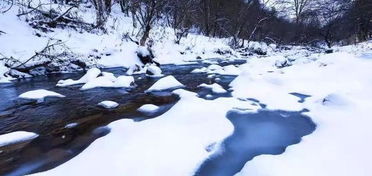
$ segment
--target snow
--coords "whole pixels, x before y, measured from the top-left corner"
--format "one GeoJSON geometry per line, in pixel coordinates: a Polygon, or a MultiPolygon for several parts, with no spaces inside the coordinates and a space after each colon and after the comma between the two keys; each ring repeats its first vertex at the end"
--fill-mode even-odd
{"type": "Polygon", "coordinates": [[[32,140],[40,135],[31,132],[21,131],[17,131],[9,133],[0,135],[0,147],[13,144],[22,142],[32,140]]]}
{"type": "Polygon", "coordinates": [[[163,76],[162,71],[159,67],[154,64],[150,64],[152,65],[148,65],[146,68],[147,70],[146,72],[148,76],[155,77],[159,77],[163,76]],[[148,74],[149,72],[150,74],[150,75],[148,74]]]}
{"type": "Polygon", "coordinates": [[[225,66],[223,67],[224,73],[224,75],[239,75],[241,72],[241,70],[237,67],[233,65],[227,65],[229,66],[225,66]]]}
{"type": "Polygon", "coordinates": [[[177,88],[184,87],[184,85],[178,81],[175,77],[170,75],[171,76],[167,76],[163,78],[162,78],[152,85],[147,91],[147,92],[154,91],[159,91],[168,89],[172,89],[177,88]]]}
{"type": "Polygon", "coordinates": [[[344,176],[353,175],[366,176],[371,174],[370,164],[372,160],[372,155],[370,151],[372,147],[372,133],[370,126],[372,120],[369,115],[372,108],[371,100],[372,80],[368,75],[372,75],[372,61],[361,58],[356,55],[343,52],[339,52],[332,54],[322,55],[313,60],[311,56],[309,62],[298,62],[290,67],[278,69],[273,66],[278,57],[268,57],[261,60],[251,59],[244,67],[244,72],[230,84],[233,88],[233,96],[243,98],[254,98],[267,105],[268,109],[300,110],[305,108],[309,110],[306,114],[318,125],[314,133],[303,138],[301,143],[288,147],[285,153],[277,156],[267,155],[256,156],[252,161],[247,162],[245,166],[237,176],[257,175],[282,176],[294,176],[299,175],[308,176],[317,175],[321,176],[334,175],[344,176]],[[304,103],[299,103],[295,97],[288,93],[295,92],[311,95],[304,103]]]}
{"type": "Polygon", "coordinates": [[[74,123],[70,123],[66,125],[65,124],[65,128],[73,128],[77,126],[79,124],[75,122],[74,123]]]}
{"type": "Polygon", "coordinates": [[[100,106],[107,109],[111,109],[115,108],[119,106],[119,104],[113,101],[111,101],[105,100],[107,101],[103,101],[98,104],[100,106]]]}
{"type": "Polygon", "coordinates": [[[60,87],[65,87],[77,84],[81,84],[86,83],[95,79],[101,74],[101,71],[97,68],[90,68],[85,75],[78,80],[66,79],[68,80],[62,80],[58,81],[57,86],[60,87]]]}
{"type": "Polygon", "coordinates": [[[137,54],[143,57],[150,56],[150,53],[148,49],[146,48],[148,47],[140,46],[139,46],[136,51],[137,54]]]}
{"type": "MultiPolygon", "coordinates": [[[[97,140],[76,157],[57,168],[39,174],[42,175],[75,175],[80,172],[89,175],[153,175],[192,175],[196,168],[213,153],[204,150],[213,143],[219,143],[231,134],[234,128],[224,115],[233,108],[248,109],[253,112],[259,107],[253,106],[251,101],[241,101],[237,99],[256,99],[267,106],[269,110],[287,110],[298,111],[305,108],[310,111],[305,113],[318,125],[314,133],[303,138],[301,143],[288,147],[284,154],[275,156],[269,155],[258,156],[247,163],[238,176],[255,175],[283,176],[312,175],[356,175],[360,176],[371,175],[372,156],[370,150],[372,143],[371,119],[369,115],[371,110],[372,88],[372,61],[371,56],[372,42],[366,42],[355,45],[334,48],[335,54],[313,54],[302,47],[291,46],[291,50],[274,53],[275,46],[259,42],[250,42],[247,47],[252,50],[259,50],[268,53],[269,57],[250,57],[247,64],[238,67],[231,65],[223,67],[214,64],[208,58],[216,58],[233,59],[240,58],[239,54],[228,46],[229,38],[212,38],[190,33],[178,46],[174,42],[174,34],[171,28],[155,27],[149,35],[154,41],[153,49],[156,61],[162,63],[185,64],[200,58],[206,63],[212,63],[208,68],[194,69],[193,73],[207,72],[211,78],[216,74],[239,75],[231,84],[233,97],[208,100],[200,98],[194,93],[183,90],[173,91],[182,98],[174,107],[159,117],[138,123],[127,119],[114,122],[109,125],[111,133],[97,140]],[[298,102],[298,98],[290,94],[294,92],[311,95],[304,103],[298,102]],[[282,67],[286,61],[290,61],[291,67],[282,67]],[[222,55],[218,51],[230,53],[222,55]]],[[[78,60],[87,64],[91,69],[79,80],[61,80],[56,85],[60,87],[82,84],[82,90],[98,87],[130,87],[135,82],[132,76],[116,76],[91,67],[125,67],[133,69],[136,65],[143,66],[137,56],[137,52],[144,54],[149,51],[124,38],[122,34],[137,33],[139,29],[134,29],[130,18],[123,15],[118,4],[112,6],[112,13],[106,25],[107,33],[92,33],[67,29],[55,29],[51,32],[43,33],[30,27],[25,21],[27,17],[16,18],[19,8],[13,7],[9,12],[0,15],[0,27],[6,34],[0,35],[0,43],[7,43],[0,48],[0,53],[7,57],[13,57],[22,62],[42,49],[50,39],[63,41],[78,60]],[[41,33],[42,37],[37,37],[35,33],[41,33]]],[[[167,76],[156,82],[148,91],[185,87],[172,76],[167,76]]],[[[64,97],[60,94],[42,89],[23,93],[20,98],[42,99],[47,96],[64,97]]],[[[79,11],[73,11],[88,22],[95,22],[94,8],[79,7],[79,11]]],[[[12,78],[4,75],[9,71],[4,61],[0,61],[0,83],[9,83],[12,78]]],[[[0,141],[14,141],[24,137],[22,133],[0,135],[0,141]]],[[[226,91],[217,84],[205,86],[217,92],[226,91]]],[[[146,68],[157,73],[161,73],[158,68],[146,68]]],[[[24,136],[31,138],[37,136],[33,133],[24,136]]],[[[72,71],[68,68],[62,71],[72,71]]],[[[152,109],[145,106],[146,110],[152,109]]]]}
{"type": "Polygon", "coordinates": [[[146,105],[143,105],[139,108],[136,110],[143,113],[152,113],[156,112],[159,108],[158,106],[151,104],[144,104],[146,105]]]}
{"type": "Polygon", "coordinates": [[[122,88],[131,87],[134,82],[134,78],[131,76],[123,76],[115,77],[113,73],[106,72],[102,72],[97,68],[92,68],[81,78],[78,80],[66,79],[68,80],[62,80],[58,81],[57,86],[62,87],[70,86],[72,85],[85,83],[81,88],[81,90],[86,90],[95,88],[99,87],[112,88],[122,88]],[[101,76],[98,75],[103,75],[101,76]]]}
{"type": "Polygon", "coordinates": [[[212,74],[229,75],[239,75],[241,72],[241,70],[237,67],[233,65],[224,66],[224,67],[214,64],[213,64],[206,68],[204,67],[195,69],[190,73],[205,73],[212,74]]]}
{"type": "Polygon", "coordinates": [[[132,86],[133,83],[134,85],[134,80],[133,76],[121,76],[117,77],[117,78],[114,83],[114,86],[112,87],[128,87],[132,86]]]}
{"type": "Polygon", "coordinates": [[[208,71],[209,70],[205,67],[201,67],[203,68],[197,68],[191,71],[193,72],[190,73],[203,73],[208,71]]]}
{"type": "Polygon", "coordinates": [[[201,87],[205,88],[213,90],[211,91],[218,94],[224,93],[227,93],[227,91],[220,85],[216,83],[209,85],[208,85],[204,83],[200,85],[197,87],[201,87]]]}
{"type": "Polygon", "coordinates": [[[221,66],[213,64],[213,65],[208,66],[208,70],[213,71],[219,70],[223,69],[221,66]]]}
{"type": "Polygon", "coordinates": [[[23,93],[20,96],[19,94],[19,98],[27,99],[31,99],[42,100],[46,97],[58,97],[62,98],[65,97],[65,96],[55,92],[42,89],[37,89],[39,90],[34,90],[23,93]]]}
{"type": "Polygon", "coordinates": [[[232,134],[233,130],[233,126],[225,116],[228,111],[235,107],[250,108],[252,112],[256,112],[257,106],[252,106],[250,101],[240,101],[234,98],[220,98],[214,101],[210,101],[198,98],[196,93],[186,91],[186,90],[179,89],[174,91],[181,99],[168,111],[159,117],[139,122],[135,122],[129,119],[125,119],[114,122],[108,125],[111,130],[111,132],[105,136],[96,140],[84,151],[74,158],[54,169],[34,175],[74,175],[77,173],[83,173],[86,175],[109,175],[113,176],[125,174],[126,175],[174,175],[181,176],[192,175],[202,162],[217,150],[209,150],[210,146],[215,143],[217,149],[220,141],[232,134]]]}
{"type": "Polygon", "coordinates": [[[81,87],[81,90],[85,90],[99,87],[112,87],[113,85],[113,81],[109,79],[111,78],[106,76],[100,76],[102,77],[98,77],[88,82],[81,87]]]}

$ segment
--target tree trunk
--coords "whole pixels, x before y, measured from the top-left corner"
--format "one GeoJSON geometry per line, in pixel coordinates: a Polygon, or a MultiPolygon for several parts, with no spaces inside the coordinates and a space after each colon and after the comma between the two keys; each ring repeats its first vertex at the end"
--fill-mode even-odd
{"type": "Polygon", "coordinates": [[[147,25],[145,29],[144,33],[140,41],[140,45],[143,46],[145,46],[146,42],[149,37],[150,29],[151,31],[151,26],[149,25],[147,25]]]}

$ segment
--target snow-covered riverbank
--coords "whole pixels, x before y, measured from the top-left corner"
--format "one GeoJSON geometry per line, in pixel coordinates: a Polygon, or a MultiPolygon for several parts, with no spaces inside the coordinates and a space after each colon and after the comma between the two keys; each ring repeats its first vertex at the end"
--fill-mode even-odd
{"type": "MultiPolygon", "coordinates": [[[[204,161],[214,154],[224,150],[218,146],[235,130],[225,116],[227,112],[232,110],[253,113],[263,108],[260,104],[265,104],[267,110],[281,110],[300,111],[304,109],[309,110],[303,114],[307,114],[318,126],[314,133],[307,136],[298,144],[291,146],[281,155],[261,155],[246,163],[245,167],[237,175],[241,176],[252,175],[268,175],[272,176],[291,175],[355,175],[366,176],[370,174],[371,153],[369,149],[372,145],[369,141],[372,137],[369,125],[372,121],[368,114],[372,106],[370,102],[372,96],[369,92],[372,88],[372,80],[367,75],[372,75],[372,59],[366,52],[353,53],[337,52],[333,54],[313,55],[309,57],[301,57],[291,62],[290,66],[278,69],[277,64],[280,60],[278,56],[252,59],[238,68],[243,72],[231,83],[233,97],[205,100],[198,97],[194,93],[180,89],[174,92],[180,95],[181,99],[170,111],[155,119],[137,123],[130,120],[121,120],[108,125],[113,130],[107,136],[97,140],[77,157],[57,168],[40,174],[41,175],[60,175],[81,173],[119,175],[124,172],[130,175],[192,175],[204,161]],[[309,95],[303,101],[295,93],[309,95]]],[[[365,47],[371,47],[370,43],[364,43],[365,47]]]]}

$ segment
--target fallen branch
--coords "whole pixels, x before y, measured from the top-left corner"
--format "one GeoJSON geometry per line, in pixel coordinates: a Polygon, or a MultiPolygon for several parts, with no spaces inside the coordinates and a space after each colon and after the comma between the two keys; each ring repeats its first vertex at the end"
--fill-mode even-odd
{"type": "Polygon", "coordinates": [[[38,28],[44,24],[48,25],[50,27],[55,28],[59,24],[66,26],[72,27],[73,28],[82,27],[89,31],[95,28],[94,24],[87,23],[81,20],[74,19],[67,17],[66,17],[72,9],[77,8],[77,6],[71,6],[64,12],[60,14],[55,11],[50,10],[48,11],[42,10],[41,8],[46,5],[50,5],[48,4],[43,4],[41,3],[34,7],[29,3],[30,4],[19,4],[22,6],[26,8],[32,10],[24,12],[17,15],[18,17],[29,14],[34,12],[37,13],[42,16],[48,18],[44,20],[38,20],[34,21],[38,24],[34,25],[38,28]],[[73,25],[68,25],[68,23],[75,24],[73,25]]]}
{"type": "Polygon", "coordinates": [[[16,66],[13,67],[12,65],[11,69],[17,69],[15,70],[19,69],[30,61],[43,54],[49,50],[51,48],[57,45],[60,45],[61,43],[62,42],[58,42],[51,44],[50,43],[50,39],[47,43],[47,45],[39,52],[35,52],[35,55],[31,56],[30,58],[16,66]]]}
{"type": "Polygon", "coordinates": [[[73,9],[74,7],[75,9],[75,6],[71,6],[70,8],[60,15],[55,18],[50,22],[52,22],[56,21],[63,17],[65,15],[69,13],[69,11],[73,9]]]}
{"type": "Polygon", "coordinates": [[[27,5],[20,3],[19,5],[32,10],[28,11],[26,11],[22,13],[18,14],[17,13],[17,17],[18,17],[29,14],[35,11],[36,11],[48,17],[49,17],[49,13],[43,11],[39,9],[41,7],[45,5],[51,5],[48,3],[49,4],[45,4],[41,3],[37,5],[39,6],[33,7],[31,5],[31,0],[27,5]]]}

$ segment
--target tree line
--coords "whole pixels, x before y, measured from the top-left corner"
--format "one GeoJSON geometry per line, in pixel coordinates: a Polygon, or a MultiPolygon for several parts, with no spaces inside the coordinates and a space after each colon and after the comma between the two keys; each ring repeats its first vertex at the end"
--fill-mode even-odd
{"type": "MultiPolygon", "coordinates": [[[[190,31],[202,33],[207,36],[216,37],[231,37],[231,45],[235,47],[240,47],[250,40],[271,42],[281,44],[285,43],[302,44],[313,44],[324,43],[331,47],[333,44],[341,42],[348,44],[367,40],[372,37],[372,0],[259,0],[148,0],[116,0],[121,6],[123,13],[133,15],[134,20],[142,30],[141,44],[144,44],[152,27],[158,22],[161,21],[175,30],[176,39],[176,43],[179,43],[182,37],[187,35],[190,31]]],[[[112,1],[110,0],[92,0],[95,1],[112,1]]]]}
{"type": "MultiPolygon", "coordinates": [[[[132,17],[134,27],[141,30],[138,34],[138,44],[145,45],[149,37],[150,32],[153,27],[157,25],[163,25],[174,29],[175,38],[175,43],[179,43],[183,37],[187,36],[190,32],[203,34],[212,37],[224,37],[231,38],[231,46],[235,48],[243,47],[248,42],[253,40],[279,44],[289,44],[316,45],[322,43],[330,47],[335,44],[347,44],[369,40],[372,36],[372,0],[52,0],[56,3],[68,4],[77,6],[81,3],[91,3],[96,11],[96,27],[103,27],[111,11],[112,4],[119,4],[123,15],[132,17]]],[[[13,0],[7,0],[6,1],[13,2],[13,0]]]]}

